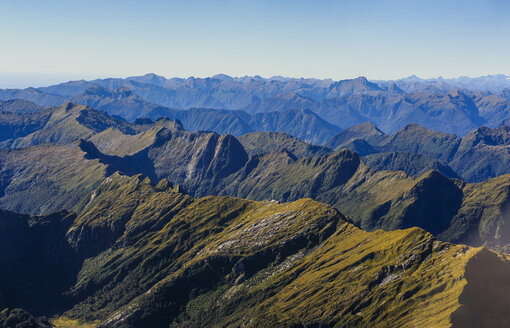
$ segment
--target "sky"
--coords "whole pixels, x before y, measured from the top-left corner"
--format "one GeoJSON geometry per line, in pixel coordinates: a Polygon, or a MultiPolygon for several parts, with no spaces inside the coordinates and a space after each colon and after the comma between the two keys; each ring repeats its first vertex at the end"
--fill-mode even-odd
{"type": "Polygon", "coordinates": [[[479,76],[490,74],[510,74],[510,0],[394,0],[357,0],[349,1],[309,0],[192,0],[172,1],[88,0],[84,1],[28,0],[0,0],[0,88],[48,85],[69,80],[140,75],[151,72],[168,77],[205,77],[220,73],[236,76],[246,75],[330,78],[335,80],[365,76],[371,79],[394,79],[414,75],[424,78],[438,77],[479,76]]]}

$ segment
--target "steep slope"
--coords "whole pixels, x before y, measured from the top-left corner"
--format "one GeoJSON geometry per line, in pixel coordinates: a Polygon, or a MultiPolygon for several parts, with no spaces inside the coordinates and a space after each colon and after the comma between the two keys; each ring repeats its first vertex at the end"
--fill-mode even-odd
{"type": "MultiPolygon", "coordinates": [[[[431,129],[462,135],[489,122],[493,126],[498,125],[497,121],[509,116],[501,109],[508,105],[508,101],[503,98],[496,104],[488,98],[481,101],[478,97],[454,90],[444,93],[421,92],[406,94],[394,90],[390,92],[381,89],[370,91],[335,92],[334,88],[327,91],[323,98],[317,99],[301,91],[305,98],[278,96],[256,102],[245,108],[252,112],[262,112],[300,108],[305,108],[314,112],[329,122],[345,129],[362,122],[369,121],[377,125],[385,132],[392,133],[410,123],[417,123],[431,129]]],[[[330,87],[334,87],[334,82],[330,87]]]]}
{"type": "Polygon", "coordinates": [[[508,173],[510,172],[510,127],[504,126],[495,129],[491,129],[483,127],[476,130],[463,137],[455,156],[450,164],[459,174],[468,179],[468,181],[479,182],[483,181],[488,177],[493,177],[508,173]]]}
{"type": "MultiPolygon", "coordinates": [[[[381,228],[388,230],[417,226],[437,234],[447,230],[453,222],[453,218],[462,206],[462,199],[468,198],[477,190],[483,190],[492,180],[472,188],[470,184],[461,185],[444,177],[440,173],[426,174],[415,180],[402,172],[382,171],[373,171],[363,164],[357,154],[344,150],[319,157],[307,157],[299,159],[291,152],[283,148],[279,151],[248,158],[248,154],[242,145],[235,137],[203,132],[197,133],[165,129],[152,129],[137,135],[127,136],[113,130],[107,130],[91,138],[97,145],[90,141],[82,141],[79,145],[82,155],[73,157],[73,161],[81,161],[80,165],[89,165],[87,161],[81,160],[82,156],[104,166],[107,173],[118,169],[128,175],[142,173],[155,181],[166,179],[181,186],[192,195],[199,196],[214,194],[227,195],[258,200],[275,199],[285,201],[309,197],[332,205],[348,215],[363,228],[370,230],[381,228]]],[[[475,229],[487,225],[475,211],[468,211],[463,220],[473,223],[468,227],[464,225],[458,234],[448,234],[447,241],[465,241],[473,245],[492,245],[496,250],[506,245],[498,241],[496,230],[486,233],[475,229]],[[478,238],[469,237],[473,232],[478,238]]],[[[389,168],[406,170],[410,174],[417,175],[431,166],[434,162],[420,156],[405,155],[390,157],[390,161],[384,164],[389,168]]],[[[496,208],[488,220],[494,224],[500,220],[505,221],[505,198],[499,198],[490,192],[487,201],[477,195],[472,201],[481,209],[496,208]]],[[[19,195],[5,202],[9,209],[16,209],[18,203],[13,201],[31,193],[28,184],[18,188],[19,195]]],[[[14,163],[5,170],[6,182],[19,172],[14,163]]],[[[501,188],[506,188],[510,183],[503,178],[498,180],[501,188]]],[[[449,175],[453,175],[447,168],[436,164],[449,175]]],[[[69,210],[78,203],[66,203],[69,210]]],[[[38,172],[37,166],[24,164],[38,172]]],[[[31,208],[23,210],[30,213],[37,213],[31,208]]],[[[49,179],[47,174],[42,174],[40,179],[49,179]]],[[[28,157],[31,150],[26,150],[28,157]]]]}
{"type": "Polygon", "coordinates": [[[415,226],[422,227],[433,233],[440,232],[448,227],[449,220],[456,212],[461,203],[462,192],[452,181],[433,171],[415,180],[401,172],[383,171],[372,171],[362,163],[358,155],[347,150],[343,150],[332,154],[320,157],[297,159],[290,153],[283,151],[252,158],[241,171],[225,180],[219,187],[218,193],[252,199],[272,199],[287,201],[308,197],[333,205],[345,213],[364,229],[370,230],[381,228],[389,230],[415,226]],[[424,206],[429,207],[425,212],[417,209],[424,206]]]}
{"type": "Polygon", "coordinates": [[[383,153],[371,154],[363,157],[363,162],[375,170],[388,170],[397,171],[401,170],[416,178],[431,170],[435,170],[439,172],[443,175],[450,178],[459,178],[458,174],[451,168],[448,165],[441,161],[425,155],[406,152],[392,152],[388,153],[383,153]]]}
{"type": "Polygon", "coordinates": [[[264,99],[258,100],[241,109],[247,112],[252,114],[278,111],[293,110],[308,109],[315,106],[316,102],[295,92],[287,94],[282,94],[275,97],[264,99]]]}
{"type": "Polygon", "coordinates": [[[409,124],[391,136],[391,138],[381,145],[383,148],[391,150],[404,151],[427,155],[432,157],[440,159],[448,163],[452,160],[456,153],[461,141],[461,139],[453,135],[427,129],[417,124],[409,124]]]}
{"type": "MultiPolygon", "coordinates": [[[[4,296],[5,308],[15,309],[21,307],[35,315],[62,311],[65,301],[62,294],[73,281],[80,267],[80,261],[76,261],[72,249],[68,246],[63,237],[76,216],[63,211],[42,217],[36,217],[0,210],[0,251],[2,256],[0,262],[0,293],[4,296]]],[[[22,311],[10,310],[3,310],[0,317],[10,316],[18,312],[17,318],[31,321],[30,316],[22,311]]]]}
{"type": "Polygon", "coordinates": [[[327,94],[325,98],[335,98],[357,94],[377,94],[383,91],[376,83],[370,82],[364,77],[359,77],[354,79],[343,80],[333,83],[329,86],[327,94]]]}
{"type": "Polygon", "coordinates": [[[337,150],[343,149],[347,149],[355,152],[362,156],[367,156],[365,155],[373,154],[378,152],[375,148],[366,141],[364,139],[354,138],[347,141],[336,147],[337,150]]]}
{"type": "Polygon", "coordinates": [[[0,144],[0,148],[17,148],[46,143],[70,143],[81,138],[87,138],[110,127],[115,127],[128,133],[133,131],[126,122],[112,118],[105,114],[85,106],[71,103],[67,103],[52,110],[49,117],[41,128],[23,137],[5,141],[0,144]]]}
{"type": "Polygon", "coordinates": [[[182,122],[186,129],[190,131],[213,131],[217,133],[224,134],[240,135],[254,131],[249,122],[252,116],[242,111],[196,108],[192,108],[187,110],[172,110],[162,113],[149,113],[149,117],[158,116],[162,114],[172,119],[177,119],[182,122]]]}
{"type": "MultiPolygon", "coordinates": [[[[329,146],[335,149],[347,148],[363,154],[393,152],[406,152],[438,159],[452,168],[459,176],[470,182],[481,182],[491,178],[510,173],[509,157],[510,129],[503,125],[497,128],[480,127],[461,138],[453,135],[427,129],[416,124],[410,124],[389,137],[367,123],[342,131],[328,142],[329,146]],[[344,141],[349,138],[353,140],[344,141]]],[[[418,167],[406,172],[416,172],[418,168],[424,166],[418,163],[418,167]]],[[[380,157],[385,155],[373,156],[380,157]]]]}
{"type": "Polygon", "coordinates": [[[32,114],[22,114],[6,111],[0,111],[0,142],[10,139],[14,139],[26,136],[44,127],[51,115],[52,109],[42,110],[32,114]]]}
{"type": "Polygon", "coordinates": [[[96,160],[87,160],[87,154],[75,144],[63,145],[29,147],[21,149],[0,151],[0,207],[18,212],[36,214],[47,214],[62,208],[71,209],[106,176],[111,173],[106,165],[96,160]]]}
{"type": "Polygon", "coordinates": [[[150,102],[138,96],[129,89],[127,88],[122,88],[111,90],[105,88],[97,85],[94,85],[80,93],[72,96],[67,100],[75,103],[84,105],[104,111],[110,115],[117,115],[129,121],[133,121],[137,118],[144,117],[149,117],[155,119],[159,117],[149,116],[149,113],[161,112],[165,112],[167,108],[150,102]]]}
{"type": "MultiPolygon", "coordinates": [[[[241,135],[252,132],[282,132],[290,134],[307,142],[322,144],[334,135],[340,131],[340,128],[329,123],[310,111],[301,109],[291,110],[280,112],[270,112],[251,115],[243,111],[222,110],[193,108],[186,110],[172,110],[161,113],[171,119],[177,119],[183,123],[187,130],[194,131],[201,131],[199,130],[212,131],[221,134],[241,135]]],[[[148,116],[156,116],[161,114],[154,115],[154,112],[148,116]]]]}
{"type": "Polygon", "coordinates": [[[114,174],[98,187],[78,217],[61,212],[49,217],[29,217],[8,213],[0,218],[3,249],[13,249],[9,257],[0,257],[0,276],[5,286],[10,279],[8,305],[25,307],[37,314],[48,314],[61,316],[52,322],[60,328],[62,323],[73,322],[101,327],[193,327],[197,326],[262,327],[316,326],[358,327],[372,326],[443,327],[504,327],[510,318],[507,310],[510,264],[506,256],[489,251],[439,242],[430,234],[416,228],[406,230],[365,232],[354,226],[335,209],[308,199],[289,203],[257,202],[227,197],[209,197],[195,199],[174,190],[163,180],[156,187],[141,176],[129,177],[114,174]],[[50,279],[45,288],[56,287],[52,295],[33,293],[32,299],[11,297],[28,288],[33,272],[25,270],[23,275],[11,276],[6,272],[17,272],[30,252],[44,253],[53,246],[52,256],[40,256],[32,265],[46,265],[33,283],[48,276],[54,270],[68,279],[50,279]],[[37,243],[23,245],[31,234],[37,234],[37,243]],[[74,263],[73,269],[58,270],[68,263],[74,263]],[[54,310],[47,305],[56,303],[63,307],[54,310]]]}
{"type": "Polygon", "coordinates": [[[149,146],[135,153],[121,157],[117,154],[113,155],[106,155],[100,152],[91,141],[82,141],[80,147],[88,153],[88,158],[95,159],[127,174],[131,175],[141,173],[155,181],[164,178],[176,184],[182,185],[186,191],[193,195],[204,195],[211,194],[215,186],[226,177],[236,172],[243,167],[248,160],[248,155],[239,141],[231,135],[220,135],[210,132],[200,132],[174,131],[167,129],[162,129],[157,131],[154,136],[150,136],[149,140],[154,140],[149,146]]]}
{"type": "Polygon", "coordinates": [[[275,132],[258,132],[246,134],[237,138],[240,141],[244,148],[250,156],[275,151],[282,149],[286,149],[299,158],[303,157],[322,156],[331,151],[329,148],[315,145],[304,142],[297,138],[295,138],[288,134],[275,132]]]}
{"type": "Polygon", "coordinates": [[[502,120],[509,119],[510,105],[510,95],[505,97],[505,92],[502,92],[497,95],[496,94],[492,94],[485,96],[479,97],[476,101],[476,105],[479,111],[481,116],[485,118],[489,127],[495,127],[499,125],[502,120]]]}
{"type": "Polygon", "coordinates": [[[43,109],[43,107],[39,106],[32,102],[26,100],[18,99],[11,99],[13,100],[1,101],[0,99],[0,112],[9,112],[19,114],[27,114],[36,113],[43,109]]]}
{"type": "Polygon", "coordinates": [[[45,109],[35,114],[28,115],[5,113],[0,113],[0,126],[5,126],[6,138],[11,137],[0,144],[0,148],[18,148],[49,143],[56,144],[66,144],[74,142],[80,139],[88,139],[93,137],[99,143],[110,143],[106,138],[122,137],[129,138],[128,136],[146,132],[151,129],[155,130],[165,128],[173,130],[183,130],[182,124],[178,121],[173,121],[167,118],[160,118],[155,121],[148,119],[137,119],[132,124],[118,118],[109,116],[104,113],[83,105],[78,105],[71,103],[67,103],[59,107],[45,109]]]}
{"type": "Polygon", "coordinates": [[[44,319],[35,318],[29,313],[23,310],[18,308],[14,309],[10,309],[4,308],[0,313],[0,326],[5,327],[19,327],[42,328],[51,328],[52,324],[48,321],[44,319]]]}
{"type": "Polygon", "coordinates": [[[369,122],[365,122],[351,127],[345,130],[340,132],[328,141],[326,145],[331,148],[337,150],[339,146],[354,138],[362,139],[366,141],[373,146],[377,146],[383,144],[387,137],[383,132],[378,129],[375,125],[369,122]]]}
{"type": "Polygon", "coordinates": [[[309,110],[303,109],[298,110],[289,110],[281,112],[275,112],[254,114],[250,121],[250,125],[253,126],[255,131],[286,132],[304,141],[317,144],[323,144],[342,129],[334,125],[329,123],[309,110]]]}
{"type": "MultiPolygon", "coordinates": [[[[79,200],[97,180],[117,170],[129,175],[142,174],[155,181],[165,178],[197,197],[214,194],[228,195],[258,200],[273,199],[284,201],[308,197],[333,205],[351,217],[363,228],[370,230],[381,228],[389,230],[407,227],[418,226],[438,234],[448,229],[454,216],[459,210],[467,189],[439,174],[425,175],[416,180],[401,172],[375,172],[362,163],[358,155],[345,150],[336,153],[298,159],[291,151],[285,150],[249,157],[243,146],[235,137],[218,135],[214,133],[181,131],[177,123],[165,119],[155,122],[139,120],[132,124],[121,121],[127,129],[137,130],[130,134],[121,133],[94,120],[85,122],[92,127],[101,126],[99,134],[83,125],[88,140],[76,141],[67,148],[79,147],[73,151],[60,148],[45,150],[44,146],[14,151],[5,158],[2,170],[2,186],[7,192],[0,199],[6,208],[32,214],[43,213],[62,207],[68,209],[78,206],[79,200]],[[55,153],[68,159],[65,169],[55,164],[48,165],[55,153]],[[21,174],[27,179],[37,176],[36,189],[25,180],[13,178],[21,174]],[[60,197],[64,191],[70,191],[69,181],[79,182],[80,187],[60,197]],[[99,164],[102,173],[92,176],[86,173],[99,164]],[[58,191],[44,194],[43,189],[49,186],[58,191]],[[74,169],[79,170],[79,181],[71,176],[74,169]],[[27,204],[23,200],[34,196],[36,201],[27,204]],[[62,177],[55,186],[53,174],[62,177]],[[54,197],[59,197],[52,207],[48,207],[54,197]],[[39,159],[36,165],[30,161],[35,158],[39,159]],[[52,156],[43,156],[45,151],[52,156]]],[[[449,135],[437,134],[418,127],[412,126],[389,138],[393,144],[405,149],[409,146],[412,150],[447,155],[451,147],[450,140],[459,140],[449,135]],[[405,133],[415,138],[404,138],[405,133]],[[416,145],[407,140],[416,140],[416,145]]],[[[446,240],[456,242],[466,240],[473,245],[491,244],[496,250],[507,245],[498,241],[495,229],[488,233],[474,232],[463,226],[460,234],[449,234],[446,240]],[[476,233],[478,239],[467,236],[476,233]]],[[[417,175],[435,164],[421,156],[391,156],[386,168],[403,169],[410,174],[417,175]]],[[[492,207],[498,208],[490,218],[490,222],[504,221],[504,199],[489,196],[489,202],[475,200],[482,210],[492,207]]],[[[486,224],[476,212],[469,211],[465,220],[472,222],[471,228],[482,227],[486,224]]],[[[71,137],[80,137],[79,129],[71,129],[71,137]]],[[[500,183],[502,188],[508,185],[503,178],[500,183]]],[[[447,169],[436,163],[445,173],[447,169]]]]}

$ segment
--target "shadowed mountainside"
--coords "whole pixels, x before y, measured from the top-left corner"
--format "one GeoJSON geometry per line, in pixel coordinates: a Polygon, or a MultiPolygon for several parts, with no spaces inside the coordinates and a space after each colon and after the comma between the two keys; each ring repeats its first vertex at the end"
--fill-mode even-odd
{"type": "Polygon", "coordinates": [[[490,178],[510,173],[510,127],[504,126],[493,128],[481,127],[460,138],[455,135],[429,130],[416,124],[410,124],[392,135],[385,135],[373,125],[369,123],[365,123],[340,132],[326,144],[333,149],[350,148],[358,150],[348,145],[351,140],[363,140],[365,144],[363,149],[370,149],[369,153],[406,152],[429,156],[437,159],[448,165],[460,176],[470,182],[480,182],[490,178]]]}

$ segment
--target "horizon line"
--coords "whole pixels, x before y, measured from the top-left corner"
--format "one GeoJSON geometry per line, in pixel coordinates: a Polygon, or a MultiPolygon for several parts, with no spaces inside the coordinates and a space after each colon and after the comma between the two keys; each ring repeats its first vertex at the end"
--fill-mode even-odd
{"type": "Polygon", "coordinates": [[[138,75],[129,75],[119,76],[115,74],[109,76],[105,76],[100,74],[68,73],[56,73],[26,72],[4,72],[0,71],[0,76],[5,75],[20,79],[17,84],[15,81],[11,87],[6,85],[10,83],[3,83],[5,86],[0,85],[0,89],[18,89],[39,88],[73,82],[79,82],[83,81],[90,82],[95,80],[114,79],[127,79],[152,75],[163,78],[167,80],[176,79],[184,80],[193,79],[205,79],[219,77],[229,78],[236,80],[251,78],[266,80],[309,80],[332,81],[334,82],[364,78],[372,82],[389,82],[410,79],[420,80],[426,82],[456,80],[465,78],[472,79],[492,77],[503,77],[510,82],[510,75],[502,73],[498,73],[474,76],[464,75],[453,77],[445,77],[441,76],[424,78],[414,74],[405,77],[386,79],[373,79],[369,78],[365,75],[361,75],[354,77],[348,77],[340,79],[312,77],[294,77],[279,75],[273,75],[268,77],[257,74],[251,75],[234,76],[223,73],[208,75],[181,77],[177,76],[168,77],[163,75],[152,72],[138,75]],[[32,75],[34,79],[34,84],[29,85],[27,79],[31,77],[32,75]],[[72,78],[79,75],[83,75],[83,78],[72,78]],[[26,86],[15,86],[22,84],[26,86]],[[46,83],[42,82],[46,79],[46,83]]]}

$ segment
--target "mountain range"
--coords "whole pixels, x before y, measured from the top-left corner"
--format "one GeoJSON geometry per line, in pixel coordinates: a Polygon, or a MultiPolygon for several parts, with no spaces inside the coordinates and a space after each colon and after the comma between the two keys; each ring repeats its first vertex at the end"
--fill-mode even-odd
{"type": "Polygon", "coordinates": [[[137,118],[148,117],[154,120],[161,116],[180,116],[184,118],[190,115],[195,119],[184,126],[196,126],[198,130],[213,130],[218,133],[244,133],[260,131],[261,127],[254,123],[263,118],[245,115],[293,110],[310,111],[319,116],[313,119],[320,123],[319,130],[312,131],[306,126],[299,130],[287,128],[296,123],[283,118],[285,127],[273,127],[280,129],[271,131],[286,132],[315,143],[326,142],[320,137],[312,137],[317,131],[346,128],[369,121],[386,133],[393,133],[411,123],[416,123],[430,129],[462,136],[475,129],[484,126],[494,128],[510,118],[510,108],[508,76],[491,76],[476,79],[438,80],[405,79],[396,81],[369,81],[363,77],[342,81],[307,79],[264,78],[256,77],[232,78],[225,75],[219,75],[208,78],[169,79],[153,74],[123,79],[113,78],[88,81],[74,81],[48,87],[22,89],[0,89],[0,100],[24,99],[42,106],[57,106],[69,101],[90,106],[124,118],[131,121],[137,118]],[[187,110],[194,109],[192,113],[175,113],[175,109],[187,110]],[[204,123],[211,122],[212,117],[216,125],[204,123]]]}
{"type": "Polygon", "coordinates": [[[510,318],[508,311],[510,280],[510,135],[507,81],[505,76],[424,80],[414,77],[395,81],[333,80],[216,76],[204,79],[168,79],[152,74],[139,77],[70,82],[43,88],[0,90],[0,154],[0,327],[60,328],[159,327],[506,327],[510,318]]]}
{"type": "MultiPolygon", "coordinates": [[[[374,125],[368,122],[350,128],[341,132],[331,139],[327,144],[332,149],[340,149],[347,148],[365,154],[369,154],[393,152],[408,152],[434,158],[442,162],[433,165],[438,166],[445,166],[446,164],[465,180],[472,182],[480,182],[504,174],[510,173],[510,126],[502,126],[494,128],[481,127],[460,138],[452,134],[429,130],[416,124],[411,124],[391,135],[386,135],[374,125]]],[[[398,156],[408,158],[408,155],[401,154],[398,156]]],[[[399,168],[409,172],[405,167],[399,168]]],[[[384,155],[370,156],[380,157],[384,155]]]]}
{"type": "MultiPolygon", "coordinates": [[[[504,234],[510,181],[505,174],[475,185],[447,177],[457,177],[449,167],[431,157],[451,156],[462,147],[455,136],[436,133],[413,125],[394,136],[387,137],[368,123],[363,127],[354,127],[352,131],[368,131],[370,141],[391,139],[391,145],[400,147],[398,153],[379,164],[372,154],[365,161],[356,153],[346,149],[332,151],[327,148],[310,145],[279,133],[246,135],[239,140],[230,135],[219,135],[213,132],[186,132],[179,123],[163,118],[155,122],[140,120],[130,123],[113,118],[85,106],[68,103],[55,110],[47,124],[41,129],[23,137],[4,141],[0,145],[5,148],[0,157],[1,195],[0,206],[9,210],[31,214],[48,214],[61,208],[78,211],[84,205],[79,201],[116,170],[128,175],[142,174],[154,181],[166,179],[193,196],[226,195],[256,200],[294,201],[303,198],[311,198],[331,205],[347,215],[359,226],[367,230],[382,228],[388,230],[418,226],[450,242],[461,242],[476,246],[485,245],[500,250],[510,244],[504,234]],[[388,171],[399,165],[406,165],[415,178],[401,171],[388,171]],[[416,140],[425,141],[416,149],[408,149],[405,145],[417,145],[416,140]],[[413,156],[411,151],[419,152],[424,155],[413,156]],[[67,160],[55,161],[56,156],[67,160]],[[378,169],[369,168],[371,163],[378,169]]],[[[352,136],[351,130],[344,130],[343,135],[352,136]]]]}
{"type": "Polygon", "coordinates": [[[384,326],[400,326],[503,327],[509,318],[506,309],[508,295],[504,293],[510,281],[503,278],[510,273],[510,263],[507,256],[484,249],[453,245],[438,241],[430,234],[418,228],[388,232],[364,232],[333,208],[308,199],[283,204],[273,201],[257,202],[227,197],[212,196],[196,199],[183,193],[163,179],[155,186],[141,176],[126,177],[115,173],[107,179],[92,193],[80,214],[61,211],[41,218],[2,211],[0,217],[0,249],[9,250],[0,259],[0,287],[6,308],[0,314],[0,322],[49,327],[42,319],[36,319],[29,313],[54,315],[50,322],[56,326],[135,327],[187,327],[204,326],[289,327],[294,325],[357,327],[369,325],[384,326]]]}

